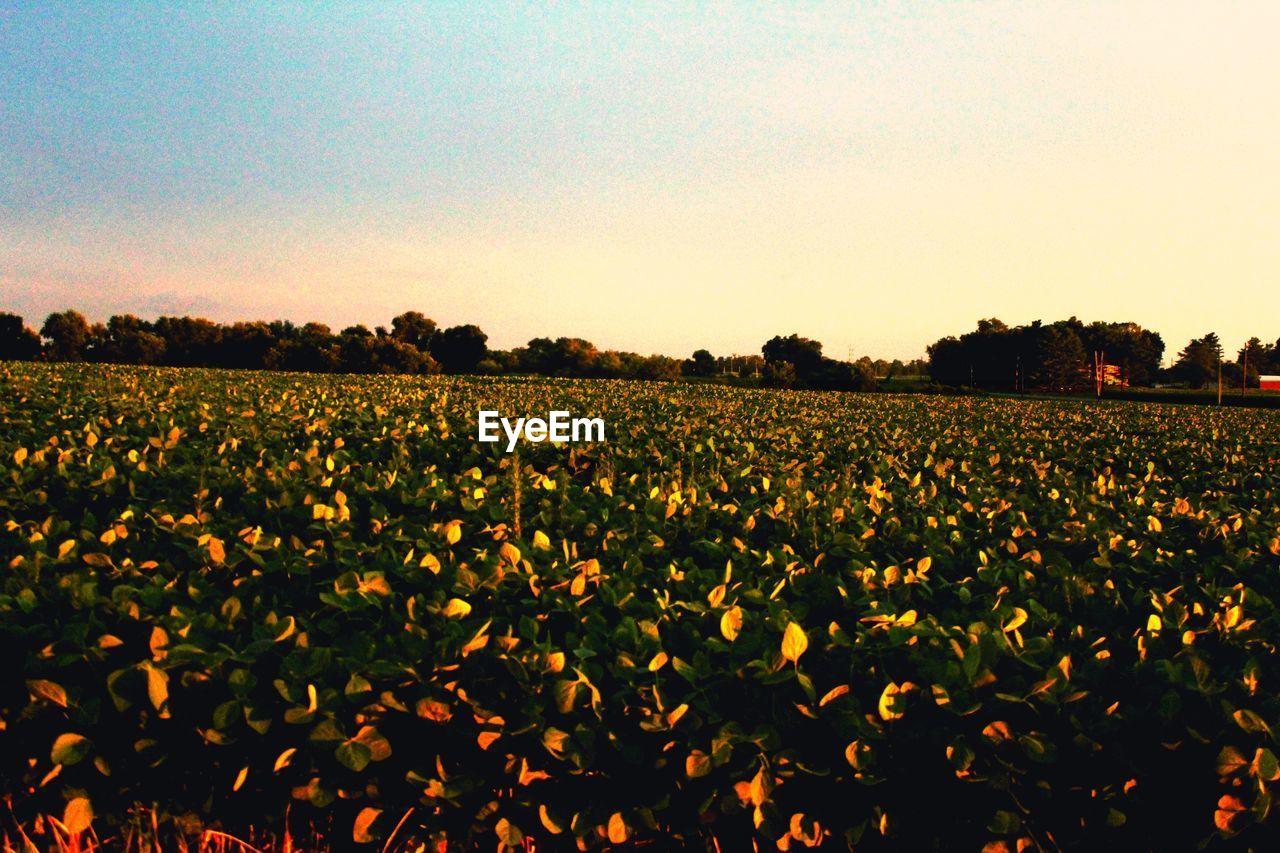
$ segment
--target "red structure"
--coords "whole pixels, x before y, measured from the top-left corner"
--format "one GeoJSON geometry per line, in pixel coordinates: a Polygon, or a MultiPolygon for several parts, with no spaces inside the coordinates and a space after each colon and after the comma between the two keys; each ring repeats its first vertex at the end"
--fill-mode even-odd
{"type": "Polygon", "coordinates": [[[1280,391],[1280,375],[1261,375],[1259,378],[1260,382],[1259,387],[1262,390],[1275,390],[1280,391]]]}

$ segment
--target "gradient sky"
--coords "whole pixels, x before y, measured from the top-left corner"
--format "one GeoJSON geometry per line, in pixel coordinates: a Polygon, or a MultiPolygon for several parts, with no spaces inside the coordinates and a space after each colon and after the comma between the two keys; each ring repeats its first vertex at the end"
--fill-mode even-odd
{"type": "Polygon", "coordinates": [[[940,335],[970,330],[978,318],[1135,320],[1164,334],[1170,356],[1191,337],[1215,329],[1232,353],[1249,334],[1275,340],[1280,326],[1280,3],[1132,3],[536,4],[27,4],[0,0],[0,306],[38,323],[49,311],[73,305],[89,315],[193,313],[221,320],[270,318],[376,325],[417,308],[444,325],[475,322],[502,348],[542,335],[584,336],[602,347],[683,355],[702,345],[719,354],[754,352],[772,334],[796,332],[825,341],[827,353],[911,358],[940,335]]]}

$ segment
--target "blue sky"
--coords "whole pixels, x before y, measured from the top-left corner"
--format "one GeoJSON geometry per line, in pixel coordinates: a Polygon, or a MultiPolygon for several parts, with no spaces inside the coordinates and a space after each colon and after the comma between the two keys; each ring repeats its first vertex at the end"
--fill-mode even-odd
{"type": "Polygon", "coordinates": [[[682,354],[702,345],[721,353],[755,351],[769,335],[797,331],[825,341],[829,352],[911,357],[939,335],[967,330],[978,317],[1132,319],[1164,333],[1171,352],[1211,328],[1233,349],[1246,335],[1280,336],[1274,295],[1280,260],[1280,179],[1275,168],[1278,12],[1275,4],[1146,3],[537,4],[20,4],[0,3],[0,307],[38,320],[48,311],[74,305],[89,314],[191,312],[224,320],[271,316],[373,325],[415,308],[446,324],[477,322],[504,348],[538,335],[584,335],[602,346],[682,354]]]}

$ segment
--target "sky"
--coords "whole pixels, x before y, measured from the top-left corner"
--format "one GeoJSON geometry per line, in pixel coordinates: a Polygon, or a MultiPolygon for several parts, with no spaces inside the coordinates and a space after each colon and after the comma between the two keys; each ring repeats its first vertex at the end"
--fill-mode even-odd
{"type": "Polygon", "coordinates": [[[684,356],[702,346],[717,354],[756,352],[770,336],[794,332],[823,341],[830,356],[916,357],[937,337],[964,332],[991,315],[1011,324],[1069,318],[1136,321],[1163,334],[1170,357],[1192,337],[1216,330],[1231,353],[1248,337],[1280,338],[1280,3],[1156,2],[533,3],[0,3],[0,310],[18,311],[37,327],[47,312],[73,306],[97,321],[116,313],[202,315],[216,320],[269,319],[376,325],[417,309],[444,325],[477,323],[501,349],[541,336],[584,336],[601,347],[684,356]]]}

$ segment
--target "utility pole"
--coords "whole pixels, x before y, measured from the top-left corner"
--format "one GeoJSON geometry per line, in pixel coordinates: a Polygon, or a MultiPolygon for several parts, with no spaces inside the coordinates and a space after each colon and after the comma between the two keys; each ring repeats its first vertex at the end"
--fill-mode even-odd
{"type": "Polygon", "coordinates": [[[1223,401],[1223,392],[1222,369],[1221,354],[1218,357],[1218,405],[1221,406],[1223,401]]]}
{"type": "Polygon", "coordinates": [[[1248,354],[1249,348],[1248,342],[1246,342],[1243,355],[1243,368],[1242,375],[1241,398],[1244,399],[1247,395],[1248,354]]]}

